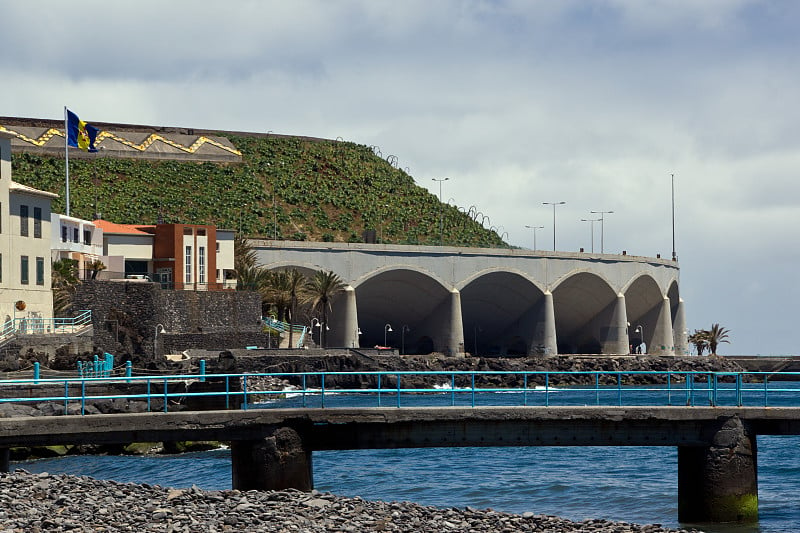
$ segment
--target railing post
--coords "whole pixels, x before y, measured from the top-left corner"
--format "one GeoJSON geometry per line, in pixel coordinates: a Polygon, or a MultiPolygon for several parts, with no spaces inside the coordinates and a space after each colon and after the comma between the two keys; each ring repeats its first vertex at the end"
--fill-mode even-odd
{"type": "Polygon", "coordinates": [[[321,407],[324,408],[325,406],[325,374],[321,372],[320,376],[321,380],[321,407]]]}
{"type": "Polygon", "coordinates": [[[764,377],[764,407],[768,407],[768,378],[766,374],[764,377]]]}
{"type": "Polygon", "coordinates": [[[205,382],[206,368],[206,363],[205,359],[200,359],[199,364],[200,382],[205,382]]]}
{"type": "Polygon", "coordinates": [[[622,394],[621,377],[621,373],[617,372],[617,379],[618,399],[618,405],[622,407],[622,394]]]}
{"type": "MultiPolygon", "coordinates": [[[[125,371],[125,376],[128,378],[132,378],[132,363],[129,359],[127,362],[126,360],[125,371]]],[[[127,379],[126,382],[129,383],[132,381],[130,380],[132,379],[127,379]]]]}
{"type": "Polygon", "coordinates": [[[301,395],[302,401],[302,407],[306,408],[306,395],[307,385],[306,374],[302,374],[302,391],[301,395]]]}
{"type": "Polygon", "coordinates": [[[455,373],[451,373],[451,406],[455,406],[455,373]]]}
{"type": "Polygon", "coordinates": [[[166,377],[164,380],[164,407],[163,409],[164,413],[168,413],[168,380],[166,377]]]}
{"type": "Polygon", "coordinates": [[[381,393],[381,386],[382,386],[381,382],[382,374],[378,372],[377,377],[377,384],[378,392],[377,390],[378,400],[378,406],[381,407],[381,398],[382,400],[381,393]]]}
{"type": "Polygon", "coordinates": [[[599,390],[599,372],[595,372],[595,389],[596,401],[596,405],[600,405],[600,400],[599,395],[600,397],[599,390]]]}
{"type": "MultiPolygon", "coordinates": [[[[710,392],[711,398],[711,405],[716,407],[718,396],[718,383],[717,374],[713,372],[713,377],[712,388],[713,393],[710,392]]],[[[709,374],[709,380],[712,380],[712,374],[709,374]]]]}
{"type": "Polygon", "coordinates": [[[668,371],[667,374],[667,401],[668,399],[667,403],[670,407],[671,405],[671,372],[668,371]]]}
{"type": "Polygon", "coordinates": [[[242,382],[243,402],[242,407],[243,411],[248,409],[247,398],[247,376],[246,374],[242,376],[242,382]]]}
{"type": "Polygon", "coordinates": [[[474,371],[471,375],[471,402],[473,409],[475,406],[475,375],[474,371]]]}
{"type": "Polygon", "coordinates": [[[397,399],[396,403],[398,408],[400,408],[401,404],[401,398],[400,400],[401,390],[401,374],[398,373],[396,376],[397,376],[397,399]]]}
{"type": "Polygon", "coordinates": [[[527,406],[527,399],[528,379],[528,374],[526,371],[523,375],[523,406],[527,406]]]}
{"type": "Polygon", "coordinates": [[[38,362],[34,362],[33,366],[34,376],[34,384],[38,384],[40,377],[40,363],[38,362]]]}
{"type": "Polygon", "coordinates": [[[549,407],[549,372],[545,372],[545,406],[549,407]]]}

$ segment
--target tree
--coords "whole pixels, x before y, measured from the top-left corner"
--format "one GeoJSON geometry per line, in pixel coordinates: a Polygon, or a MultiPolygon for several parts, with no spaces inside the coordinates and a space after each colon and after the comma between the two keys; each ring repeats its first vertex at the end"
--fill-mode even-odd
{"type": "Polygon", "coordinates": [[[704,330],[696,330],[688,337],[688,341],[695,346],[698,355],[702,355],[705,350],[708,346],[708,331],[704,330]]]}
{"type": "Polygon", "coordinates": [[[53,294],[53,305],[54,313],[58,316],[65,316],[71,309],[73,304],[72,300],[77,286],[80,282],[78,275],[77,261],[73,259],[62,259],[52,263],[51,268],[51,287],[53,294]]]}
{"type": "Polygon", "coordinates": [[[104,270],[108,267],[101,261],[99,260],[95,260],[90,262],[85,266],[92,272],[91,279],[95,280],[100,271],[104,270]]]}
{"type": "Polygon", "coordinates": [[[308,280],[301,272],[296,269],[286,270],[286,287],[289,293],[290,300],[289,305],[289,316],[287,321],[289,324],[289,346],[293,348],[293,330],[292,325],[296,319],[297,305],[299,299],[308,280]]]}
{"type": "Polygon", "coordinates": [[[325,331],[327,327],[328,317],[328,311],[332,309],[332,302],[335,296],[345,289],[345,285],[336,273],[319,270],[314,273],[314,274],[306,283],[303,290],[304,296],[304,302],[311,306],[312,313],[320,313],[322,317],[321,324],[326,327],[320,327],[320,345],[325,348],[325,331]]]}
{"type": "Polygon", "coordinates": [[[723,343],[729,343],[728,336],[730,332],[729,330],[720,326],[718,323],[712,324],[711,329],[706,332],[708,345],[711,355],[716,355],[718,344],[723,343]]]}

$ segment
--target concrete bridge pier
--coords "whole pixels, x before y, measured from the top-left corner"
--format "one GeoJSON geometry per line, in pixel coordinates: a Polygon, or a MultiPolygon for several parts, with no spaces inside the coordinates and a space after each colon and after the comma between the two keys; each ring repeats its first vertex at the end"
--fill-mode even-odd
{"type": "Polygon", "coordinates": [[[693,523],[720,522],[733,522],[750,523],[758,521],[757,460],[756,438],[746,428],[738,417],[734,416],[725,420],[713,436],[710,447],[678,446],[678,521],[693,523]]]}
{"type": "Polygon", "coordinates": [[[232,475],[232,488],[240,490],[281,490],[291,488],[310,492],[313,488],[312,451],[306,447],[296,430],[286,427],[280,427],[264,439],[231,441],[232,475]]]}
{"type": "Polygon", "coordinates": [[[655,325],[655,329],[647,346],[647,352],[651,354],[662,355],[674,355],[674,340],[670,302],[669,296],[664,296],[663,300],[658,313],[655,325]]]}
{"type": "Polygon", "coordinates": [[[555,316],[553,297],[552,293],[548,290],[544,292],[544,298],[543,302],[544,308],[544,337],[543,341],[544,351],[544,355],[558,355],[557,338],[555,316]]]}

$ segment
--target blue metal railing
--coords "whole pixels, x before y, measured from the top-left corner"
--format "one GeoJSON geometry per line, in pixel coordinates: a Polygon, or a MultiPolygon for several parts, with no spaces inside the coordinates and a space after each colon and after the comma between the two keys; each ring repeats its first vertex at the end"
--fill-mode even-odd
{"type": "Polygon", "coordinates": [[[124,377],[112,377],[98,361],[101,375],[70,378],[39,378],[37,367],[34,379],[0,380],[0,403],[62,402],[66,413],[70,404],[80,403],[82,415],[87,402],[120,399],[145,401],[149,412],[155,403],[166,413],[171,405],[191,397],[216,397],[224,400],[226,407],[256,408],[359,407],[382,406],[392,407],[451,406],[471,407],[488,406],[785,406],[800,407],[800,373],[780,373],[781,381],[771,380],[774,373],[748,372],[558,372],[540,371],[518,372],[491,371],[477,372],[448,371],[322,372],[231,374],[205,374],[204,360],[200,365],[201,373],[163,376],[131,376],[129,363],[124,377]],[[91,385],[121,383],[131,384],[129,393],[112,393],[91,385]],[[192,382],[217,382],[216,390],[207,389],[189,392],[185,385],[192,382]],[[284,383],[293,383],[292,388],[278,390],[262,383],[284,383]],[[654,384],[625,384],[634,379],[659,380],[654,384]],[[415,385],[421,379],[440,383],[432,388],[415,385]],[[368,386],[341,386],[336,383],[359,383],[370,382],[368,386]],[[14,386],[29,396],[14,396],[14,386]],[[559,385],[578,380],[580,385],[559,385]],[[514,383],[510,385],[493,385],[496,382],[514,383]]]}
{"type": "Polygon", "coordinates": [[[75,317],[65,318],[45,318],[27,317],[10,319],[4,323],[0,332],[0,339],[14,335],[21,334],[52,334],[75,333],[92,324],[92,314],[91,310],[82,310],[75,317]]]}
{"type": "Polygon", "coordinates": [[[293,333],[298,334],[297,341],[295,347],[300,348],[303,346],[307,329],[306,326],[298,325],[290,325],[289,323],[280,321],[271,317],[262,317],[262,321],[269,327],[282,333],[288,332],[290,328],[293,333]]]}
{"type": "Polygon", "coordinates": [[[111,377],[113,371],[114,357],[111,353],[105,352],[103,360],[100,360],[98,356],[94,354],[93,361],[88,362],[78,361],[77,363],[78,373],[81,378],[106,378],[111,377]]]}

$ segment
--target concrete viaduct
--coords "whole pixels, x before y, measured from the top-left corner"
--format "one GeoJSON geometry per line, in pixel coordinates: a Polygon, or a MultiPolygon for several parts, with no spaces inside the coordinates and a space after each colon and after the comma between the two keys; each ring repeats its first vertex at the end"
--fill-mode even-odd
{"type": "Polygon", "coordinates": [[[335,299],[326,327],[328,346],[358,347],[388,344],[404,353],[487,354],[509,355],[600,354],[625,354],[644,341],[649,354],[688,354],[683,301],[679,293],[679,266],[672,260],[624,255],[532,251],[526,250],[252,240],[260,265],[270,270],[295,268],[307,274],[318,270],[333,271],[347,284],[346,291],[335,299]]]}

